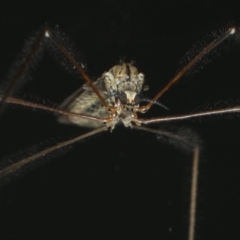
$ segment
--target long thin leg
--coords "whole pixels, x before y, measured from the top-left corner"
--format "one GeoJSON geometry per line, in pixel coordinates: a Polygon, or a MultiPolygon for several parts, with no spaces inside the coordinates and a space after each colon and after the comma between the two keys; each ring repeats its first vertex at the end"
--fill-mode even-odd
{"type": "Polygon", "coordinates": [[[27,70],[29,64],[36,53],[39,49],[43,41],[44,35],[44,30],[41,30],[37,37],[32,44],[32,46],[30,52],[25,56],[27,57],[23,58],[24,60],[20,65],[17,71],[12,77],[10,82],[6,84],[8,84],[3,96],[0,101],[0,109],[1,109],[3,104],[8,96],[9,96],[11,92],[18,80],[19,79],[24,75],[26,70],[27,70]]]}
{"type": "Polygon", "coordinates": [[[26,158],[22,159],[15,163],[7,167],[0,171],[0,179],[13,172],[19,169],[25,165],[35,160],[40,157],[44,156],[52,152],[69,145],[94,135],[101,132],[105,131],[108,129],[106,127],[103,127],[96,129],[80,136],[74,138],[57,144],[53,146],[43,150],[26,158]]]}
{"type": "Polygon", "coordinates": [[[224,114],[233,114],[240,113],[240,106],[234,106],[236,107],[225,108],[217,110],[212,110],[196,113],[182,115],[166,117],[155,118],[147,119],[140,119],[140,118],[133,120],[138,124],[149,124],[162,122],[166,122],[182,120],[186,120],[195,118],[199,118],[209,116],[224,114]]]}
{"type": "Polygon", "coordinates": [[[35,109],[39,109],[57,114],[61,114],[63,115],[79,117],[83,118],[97,121],[102,123],[106,123],[112,120],[110,119],[112,118],[102,118],[89,115],[81,114],[58,109],[44,105],[37,103],[35,103],[12,97],[8,97],[5,99],[5,103],[10,103],[23,106],[26,107],[31,107],[35,109]]]}
{"type": "Polygon", "coordinates": [[[81,66],[76,60],[73,56],[60,41],[60,40],[55,37],[50,31],[51,30],[46,30],[45,33],[45,37],[49,38],[54,45],[65,55],[77,70],[87,83],[92,89],[95,92],[99,99],[106,108],[109,109],[110,107],[105,100],[101,95],[98,90],[87,75],[81,66]]]}
{"type": "Polygon", "coordinates": [[[139,110],[139,112],[145,112],[149,110],[152,106],[154,102],[158,100],[163,94],[181,78],[189,69],[203,57],[213,49],[216,47],[226,39],[230,36],[234,34],[239,31],[234,27],[230,28],[219,37],[213,41],[207,46],[190,61],[181,71],[177,73],[163,89],[153,98],[151,102],[150,102],[146,105],[141,107],[139,110]]]}
{"type": "Polygon", "coordinates": [[[198,144],[194,143],[193,139],[192,138],[190,142],[185,138],[176,134],[167,131],[161,130],[157,130],[144,127],[140,126],[133,126],[133,129],[136,129],[145,131],[165,136],[172,139],[176,141],[184,141],[184,144],[190,145],[189,146],[193,155],[192,171],[191,182],[190,199],[189,218],[188,239],[189,240],[195,240],[195,228],[196,222],[197,202],[198,182],[199,162],[199,148],[198,144]]]}
{"type": "Polygon", "coordinates": [[[191,186],[190,206],[189,217],[189,231],[188,240],[195,240],[195,230],[196,220],[197,202],[198,182],[199,156],[199,148],[195,148],[194,150],[193,159],[192,173],[191,186]]]}
{"type": "Polygon", "coordinates": [[[71,52],[67,50],[67,49],[61,41],[61,40],[54,35],[53,31],[52,31],[47,27],[46,27],[42,29],[34,40],[31,40],[30,45],[32,46],[29,53],[21,58],[25,60],[20,64],[18,71],[11,77],[10,83],[7,83],[8,85],[0,101],[0,109],[8,96],[10,95],[15,85],[20,78],[24,77],[27,73],[26,71],[28,67],[34,59],[34,57],[40,48],[46,48],[47,46],[46,41],[51,44],[49,45],[52,47],[55,46],[70,62],[73,66],[87,83],[92,89],[95,92],[99,99],[106,108],[109,109],[110,107],[101,95],[95,86],[92,82],[76,59],[74,57],[71,52]],[[54,45],[52,46],[51,45],[52,43],[54,45]]]}

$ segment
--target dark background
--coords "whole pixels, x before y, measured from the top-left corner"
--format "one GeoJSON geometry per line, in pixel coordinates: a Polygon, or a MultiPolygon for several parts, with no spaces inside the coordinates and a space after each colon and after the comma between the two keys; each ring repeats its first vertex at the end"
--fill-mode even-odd
{"type": "MultiPolygon", "coordinates": [[[[159,142],[155,135],[124,128],[119,126],[111,133],[103,133],[40,160],[18,173],[19,177],[13,176],[1,180],[0,207],[1,239],[46,239],[50,238],[81,239],[187,239],[189,192],[191,169],[191,156],[168,144],[159,142]]],[[[191,46],[199,40],[203,45],[212,40],[215,30],[222,31],[231,25],[240,26],[239,12],[237,6],[228,2],[221,6],[207,1],[109,1],[80,1],[74,4],[67,2],[61,5],[41,5],[37,2],[30,5],[9,5],[1,8],[0,26],[1,30],[0,47],[1,56],[0,75],[1,79],[5,78],[11,65],[24,44],[25,40],[47,22],[52,26],[58,25],[69,37],[79,51],[79,60],[86,64],[89,76],[95,79],[122,59],[126,61],[134,60],[136,65],[146,76],[146,82],[151,88],[146,94],[149,99],[155,95],[184,64],[180,61],[189,49],[201,49],[201,44],[191,46]]],[[[239,234],[238,230],[239,204],[239,119],[235,114],[227,117],[221,116],[175,123],[176,128],[189,127],[201,137],[203,144],[201,156],[200,181],[197,216],[197,239],[236,239],[239,234]]],[[[213,109],[217,106],[227,107],[236,104],[239,97],[238,83],[239,74],[240,47],[235,41],[231,41],[203,60],[206,64],[200,63],[161,98],[161,102],[170,108],[168,112],[155,106],[146,117],[188,113],[201,109],[213,109]]],[[[55,116],[39,111],[30,111],[21,107],[9,106],[1,116],[1,162],[10,162],[37,151],[42,146],[46,147],[88,131],[77,127],[61,125],[56,122],[55,116]]],[[[24,85],[15,95],[33,101],[53,105],[58,104],[84,83],[82,79],[78,79],[46,54],[32,73],[33,80],[24,85]]],[[[154,128],[168,128],[168,126],[158,124],[154,128]]]]}

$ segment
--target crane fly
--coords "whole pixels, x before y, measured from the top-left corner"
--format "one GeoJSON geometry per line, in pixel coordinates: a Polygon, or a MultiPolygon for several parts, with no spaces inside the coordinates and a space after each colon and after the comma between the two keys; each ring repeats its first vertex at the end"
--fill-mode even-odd
{"type": "Polygon", "coordinates": [[[190,205],[189,228],[189,240],[195,240],[195,232],[194,234],[196,214],[197,188],[198,162],[199,160],[199,146],[195,142],[176,133],[159,129],[150,128],[146,126],[156,123],[171,122],[222,114],[232,114],[240,111],[240,107],[238,106],[205,111],[182,115],[152,118],[148,119],[140,118],[138,114],[143,114],[149,111],[154,104],[161,105],[158,101],[164,93],[168,91],[179,79],[201,59],[225,40],[231,36],[238,34],[238,29],[231,27],[209,44],[201,51],[183,68],[151,99],[147,99],[147,104],[143,104],[142,93],[145,80],[144,73],[139,72],[137,68],[131,63],[124,62],[114,66],[109,70],[105,72],[94,83],[85,72],[83,67],[74,56],[74,53],[65,46],[58,34],[60,32],[44,27],[35,38],[31,39],[26,56],[20,62],[19,67],[5,87],[1,98],[0,107],[2,108],[7,103],[43,110],[57,115],[59,123],[72,124],[91,129],[85,134],[57,144],[40,151],[4,167],[0,171],[0,179],[14,173],[29,163],[52,152],[99,133],[106,131],[113,131],[118,124],[122,124],[128,128],[140,130],[148,132],[184,143],[190,147],[193,157],[193,169],[190,205]],[[58,51],[72,66],[75,71],[85,80],[85,84],[62,102],[58,108],[50,107],[42,104],[31,102],[12,96],[15,85],[27,75],[32,62],[40,50],[44,49],[47,46],[58,51]]]}

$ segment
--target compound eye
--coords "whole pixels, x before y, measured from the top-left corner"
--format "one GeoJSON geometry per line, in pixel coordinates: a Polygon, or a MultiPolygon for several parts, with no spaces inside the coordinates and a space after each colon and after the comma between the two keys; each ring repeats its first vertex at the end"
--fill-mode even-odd
{"type": "Polygon", "coordinates": [[[140,100],[141,100],[139,95],[137,93],[134,99],[134,103],[136,104],[139,104],[140,100]]]}
{"type": "Polygon", "coordinates": [[[119,99],[122,104],[126,104],[127,102],[127,96],[125,92],[121,92],[119,96],[119,99]]]}
{"type": "Polygon", "coordinates": [[[143,73],[139,73],[138,75],[138,79],[143,81],[144,79],[144,74],[143,73]]]}

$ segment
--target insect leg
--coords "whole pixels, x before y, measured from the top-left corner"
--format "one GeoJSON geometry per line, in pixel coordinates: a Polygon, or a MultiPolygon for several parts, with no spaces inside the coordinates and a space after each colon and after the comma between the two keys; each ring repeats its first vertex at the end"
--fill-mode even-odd
{"type": "Polygon", "coordinates": [[[27,164],[34,161],[35,160],[48,154],[59,149],[79,141],[96,134],[107,130],[106,126],[100,128],[96,129],[95,129],[87,133],[69,140],[59,143],[53,146],[46,149],[40,151],[28,157],[22,159],[6,167],[1,170],[0,171],[0,179],[8,175],[9,174],[14,172],[22,167],[27,164]]]}
{"type": "Polygon", "coordinates": [[[158,100],[163,94],[177,82],[187,71],[203,57],[224,41],[224,40],[237,33],[239,33],[239,32],[235,27],[231,27],[220,36],[209,44],[192,59],[189,63],[176,74],[160,92],[146,105],[139,108],[139,112],[145,112],[149,110],[152,106],[154,102],[158,100]]]}
{"type": "Polygon", "coordinates": [[[16,63],[14,67],[10,70],[9,75],[6,82],[6,86],[2,86],[3,92],[0,102],[0,109],[1,109],[6,99],[12,92],[17,83],[20,79],[22,80],[27,78],[29,71],[38,59],[41,52],[49,47],[53,49],[56,48],[64,55],[73,66],[73,69],[77,69],[76,70],[92,89],[98,97],[99,99],[108,110],[110,107],[105,100],[101,95],[96,87],[92,82],[83,69],[80,63],[76,59],[73,55],[73,53],[67,49],[63,42],[58,35],[61,35],[59,29],[52,30],[46,26],[41,29],[36,35],[36,37],[33,37],[28,40],[19,59],[16,63]]]}

